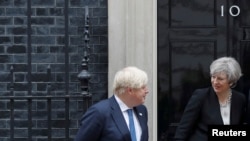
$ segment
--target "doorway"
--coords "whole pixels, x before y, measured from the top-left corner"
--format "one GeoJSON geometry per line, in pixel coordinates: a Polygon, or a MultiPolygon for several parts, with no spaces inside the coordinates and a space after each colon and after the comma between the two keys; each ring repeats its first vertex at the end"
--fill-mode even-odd
{"type": "Polygon", "coordinates": [[[158,85],[157,89],[158,111],[158,141],[172,141],[175,131],[184,109],[194,89],[210,86],[209,64],[215,59],[222,56],[232,56],[239,62],[242,68],[243,76],[240,80],[235,89],[239,90],[248,96],[250,88],[250,10],[250,1],[246,0],[207,0],[203,1],[197,0],[191,0],[187,1],[183,0],[158,0],[157,4],[157,77],[158,85]]]}

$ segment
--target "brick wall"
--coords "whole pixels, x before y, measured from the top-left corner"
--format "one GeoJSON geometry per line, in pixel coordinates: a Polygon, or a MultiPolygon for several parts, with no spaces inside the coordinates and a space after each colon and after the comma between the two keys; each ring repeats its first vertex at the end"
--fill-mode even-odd
{"type": "MultiPolygon", "coordinates": [[[[0,97],[12,96],[16,97],[25,96],[46,96],[48,93],[48,85],[49,83],[51,96],[77,95],[81,92],[80,87],[80,83],[77,77],[81,70],[81,62],[83,58],[84,45],[84,26],[85,6],[89,6],[90,28],[90,43],[89,41],[90,51],[89,71],[91,74],[89,89],[93,96],[92,98],[93,102],[98,101],[107,97],[107,91],[108,80],[107,76],[108,70],[108,59],[107,4],[107,0],[0,0],[0,97]],[[13,66],[13,79],[10,70],[13,66]],[[51,75],[48,76],[47,71],[51,71],[51,75]],[[12,85],[11,80],[13,80],[13,87],[12,85]]],[[[12,105],[14,108],[14,135],[15,141],[23,140],[27,141],[31,133],[33,140],[38,141],[47,140],[48,113],[47,115],[48,104],[45,99],[34,100],[30,103],[25,99],[19,99],[12,105]],[[28,129],[29,120],[30,115],[32,118],[32,128],[28,129]],[[31,111],[29,111],[29,104],[31,104],[31,111]]],[[[62,122],[65,118],[65,99],[53,99],[51,105],[52,131],[51,135],[54,140],[65,140],[65,127],[62,122]]],[[[11,135],[10,111],[11,103],[9,99],[0,99],[0,135],[0,141],[7,141],[11,135]]],[[[78,127],[78,120],[84,111],[84,100],[74,99],[70,102],[69,114],[70,122],[69,136],[72,140],[78,127]]]]}

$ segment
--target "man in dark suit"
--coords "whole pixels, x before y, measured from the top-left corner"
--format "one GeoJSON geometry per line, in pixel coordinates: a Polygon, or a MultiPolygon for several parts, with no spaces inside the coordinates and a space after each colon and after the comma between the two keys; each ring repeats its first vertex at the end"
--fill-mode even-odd
{"type": "Polygon", "coordinates": [[[90,107],[80,120],[80,127],[75,138],[75,141],[148,141],[148,127],[147,123],[148,119],[147,110],[143,103],[145,102],[145,98],[148,93],[147,83],[148,79],[146,72],[135,67],[130,66],[123,69],[117,72],[114,79],[113,87],[114,95],[108,99],[99,102],[90,107]],[[130,127],[130,118],[127,113],[128,109],[132,109],[133,126],[134,127],[130,127]],[[133,137],[130,129],[134,128],[135,132],[133,137]]]}

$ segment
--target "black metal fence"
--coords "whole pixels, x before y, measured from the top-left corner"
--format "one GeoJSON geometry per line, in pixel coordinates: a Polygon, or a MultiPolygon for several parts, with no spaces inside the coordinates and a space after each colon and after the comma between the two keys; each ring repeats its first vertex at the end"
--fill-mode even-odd
{"type": "MultiPolygon", "coordinates": [[[[57,81],[51,76],[55,76],[51,72],[50,63],[47,68],[47,74],[44,73],[40,76],[32,74],[31,47],[31,14],[31,1],[29,0],[27,3],[28,14],[27,18],[29,22],[27,22],[28,32],[27,30],[28,39],[27,43],[28,49],[28,60],[27,67],[28,67],[27,76],[24,75],[23,81],[18,80],[18,75],[16,74],[14,79],[14,69],[11,65],[9,77],[8,75],[4,81],[4,82],[9,81],[8,85],[5,85],[8,92],[4,91],[0,96],[0,141],[69,141],[73,140],[79,127],[79,119],[92,103],[92,95],[89,91],[89,79],[92,77],[88,70],[89,64],[90,48],[89,43],[90,39],[89,22],[89,12],[88,7],[85,7],[85,22],[83,34],[84,45],[83,48],[83,57],[81,66],[81,70],[77,77],[80,82],[78,86],[74,79],[72,84],[70,84],[69,56],[68,47],[69,41],[67,40],[69,37],[69,32],[67,32],[69,27],[68,23],[69,19],[68,14],[68,1],[66,0],[64,8],[65,10],[65,32],[65,63],[65,80],[53,86],[53,88],[58,90],[57,86],[65,88],[64,92],[58,91],[61,93],[51,91],[52,86],[51,85],[52,81],[57,81]],[[38,82],[42,85],[42,89],[37,94],[37,90],[35,90],[33,95],[32,86],[32,78],[39,76],[40,79],[34,83],[38,82]],[[69,86],[73,85],[77,87],[72,88],[81,88],[80,92],[76,91],[69,92],[69,86]],[[18,85],[21,81],[24,85],[18,85]],[[24,86],[22,90],[19,89],[24,86]],[[61,83],[64,86],[60,86],[61,83]]],[[[33,87],[37,88],[37,84],[33,87]]],[[[72,74],[75,75],[73,70],[72,74]]],[[[18,70],[16,70],[17,74],[18,70]]]]}
{"type": "Polygon", "coordinates": [[[80,92],[76,94],[67,95],[67,94],[58,96],[56,95],[51,95],[50,85],[50,67],[48,67],[47,75],[48,77],[47,87],[47,91],[45,95],[27,95],[19,96],[14,94],[14,82],[13,67],[11,67],[10,72],[10,77],[9,94],[0,96],[0,141],[64,141],[68,141],[73,140],[76,133],[78,129],[79,124],[78,122],[83,113],[85,112],[92,103],[92,97],[88,92],[88,84],[83,85],[85,92],[80,92]]]}
{"type": "Polygon", "coordinates": [[[51,141],[52,139],[63,140],[68,141],[73,139],[77,131],[77,127],[79,118],[82,114],[88,107],[91,103],[91,97],[84,97],[80,95],[73,95],[75,96],[67,95],[64,96],[0,96],[0,103],[1,107],[0,114],[0,123],[10,123],[1,126],[0,131],[0,140],[3,141],[8,140],[12,141],[23,140],[42,140],[51,141]]]}

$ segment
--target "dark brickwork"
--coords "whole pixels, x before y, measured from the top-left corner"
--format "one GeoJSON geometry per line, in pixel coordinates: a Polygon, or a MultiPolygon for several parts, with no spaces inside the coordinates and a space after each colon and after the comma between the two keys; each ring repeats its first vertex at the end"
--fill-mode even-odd
{"type": "MultiPolygon", "coordinates": [[[[81,66],[85,44],[84,40],[85,6],[89,7],[90,26],[89,30],[90,36],[90,52],[89,71],[91,75],[89,90],[92,95],[92,100],[94,103],[102,99],[107,98],[108,84],[108,33],[107,0],[0,0],[0,97],[15,96],[13,97],[30,96],[44,96],[48,95],[55,96],[61,96],[70,95],[75,96],[81,94],[80,83],[77,77],[81,70],[81,66]],[[10,73],[13,66],[13,77],[10,73]],[[48,93],[48,85],[50,89],[48,93]],[[50,75],[47,74],[50,70],[50,75]]],[[[13,104],[7,97],[0,99],[0,141],[9,141],[13,129],[13,137],[15,141],[26,141],[32,138],[32,141],[48,141],[48,134],[53,141],[65,141],[68,135],[72,141],[78,128],[78,120],[86,109],[86,100],[74,98],[69,100],[68,106],[65,98],[52,99],[50,104],[47,99],[15,99],[13,104]],[[67,114],[68,107],[69,127],[68,130],[65,125],[67,114]],[[14,125],[11,123],[11,108],[15,109],[13,110],[14,125]],[[48,122],[48,116],[52,119],[48,122]],[[51,129],[47,130],[50,124],[51,129]]]]}

